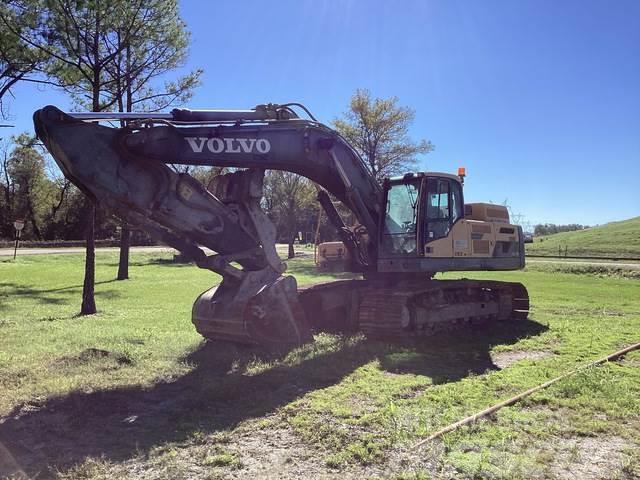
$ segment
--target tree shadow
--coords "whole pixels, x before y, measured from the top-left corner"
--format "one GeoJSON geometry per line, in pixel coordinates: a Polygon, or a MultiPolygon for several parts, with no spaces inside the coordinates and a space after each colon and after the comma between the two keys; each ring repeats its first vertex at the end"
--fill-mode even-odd
{"type": "MultiPolygon", "coordinates": [[[[38,289],[12,282],[0,282],[0,288],[3,292],[3,296],[10,298],[14,296],[26,297],[44,304],[55,305],[63,304],[68,302],[68,297],[75,296],[80,292],[83,286],[83,284],[49,289],[38,289]]],[[[109,299],[120,297],[121,293],[112,289],[107,290],[99,290],[95,292],[96,297],[101,297],[109,299]]],[[[109,284],[116,281],[116,279],[95,282],[95,285],[100,285],[109,284]]],[[[8,309],[8,302],[4,301],[0,305],[0,309],[8,309]]]]}
{"type": "Polygon", "coordinates": [[[232,429],[242,421],[266,415],[312,391],[335,385],[358,367],[377,359],[383,369],[399,374],[410,373],[428,376],[436,383],[457,381],[473,373],[480,373],[497,368],[491,361],[489,353],[493,345],[514,343],[524,337],[539,334],[547,328],[531,320],[503,324],[449,336],[438,336],[417,343],[393,344],[364,340],[360,337],[339,337],[339,348],[321,349],[317,341],[293,351],[270,352],[260,349],[206,341],[183,360],[195,366],[191,372],[173,381],[157,383],[150,388],[133,386],[89,393],[75,392],[39,404],[33,403],[17,407],[0,422],[0,476],[18,468],[30,476],[38,474],[43,479],[93,456],[118,461],[149,453],[153,447],[169,442],[185,441],[198,432],[210,433],[232,429]],[[252,376],[246,367],[256,362],[265,366],[252,376]]]}
{"type": "MultiPolygon", "coordinates": [[[[135,257],[129,260],[129,266],[136,266],[159,265],[163,266],[180,268],[183,267],[197,268],[194,262],[178,262],[170,258],[157,257],[141,258],[135,257]]],[[[119,263],[117,262],[106,262],[101,265],[109,267],[118,267],[119,263]]]]}

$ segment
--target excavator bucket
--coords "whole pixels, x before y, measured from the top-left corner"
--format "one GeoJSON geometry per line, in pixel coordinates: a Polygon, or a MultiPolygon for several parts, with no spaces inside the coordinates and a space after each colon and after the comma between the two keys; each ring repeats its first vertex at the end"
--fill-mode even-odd
{"type": "Polygon", "coordinates": [[[312,336],[303,311],[298,300],[296,280],[290,276],[281,276],[267,284],[260,282],[256,283],[251,277],[241,285],[229,285],[225,282],[202,293],[194,304],[192,319],[197,331],[206,338],[264,345],[289,344],[301,344],[311,340],[312,336]]]}

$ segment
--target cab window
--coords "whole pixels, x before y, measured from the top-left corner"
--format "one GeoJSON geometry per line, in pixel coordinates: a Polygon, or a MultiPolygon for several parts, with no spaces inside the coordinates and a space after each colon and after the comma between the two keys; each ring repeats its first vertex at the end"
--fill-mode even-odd
{"type": "Polygon", "coordinates": [[[427,183],[425,227],[425,243],[447,236],[453,224],[463,216],[463,205],[461,188],[459,183],[449,179],[437,178],[427,178],[427,183]]]}
{"type": "Polygon", "coordinates": [[[430,219],[437,220],[448,220],[450,216],[449,209],[449,181],[437,180],[438,181],[428,182],[428,194],[427,215],[430,219]],[[430,183],[433,188],[429,188],[429,183],[430,183]]]}
{"type": "Polygon", "coordinates": [[[419,197],[419,183],[416,182],[392,185],[387,192],[386,212],[384,226],[382,234],[382,248],[385,253],[395,255],[400,255],[413,254],[417,253],[417,244],[416,240],[417,230],[417,208],[419,197]]]}

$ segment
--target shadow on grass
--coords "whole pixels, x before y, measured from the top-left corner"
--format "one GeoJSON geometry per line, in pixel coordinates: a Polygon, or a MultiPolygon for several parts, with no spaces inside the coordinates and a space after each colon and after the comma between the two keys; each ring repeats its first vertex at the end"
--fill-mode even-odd
{"type": "MultiPolygon", "coordinates": [[[[173,258],[168,257],[152,256],[145,257],[143,256],[137,256],[130,259],[129,266],[138,266],[157,265],[173,267],[183,267],[198,268],[195,261],[177,261],[173,258]]],[[[313,255],[305,253],[290,260],[283,259],[289,266],[287,273],[291,274],[296,273],[311,274],[316,275],[318,274],[313,263],[309,263],[307,258],[313,255]]],[[[118,261],[113,262],[106,262],[101,265],[112,267],[118,267],[118,261]]],[[[342,273],[327,274],[339,277],[342,273]]]]}
{"type": "MultiPolygon", "coordinates": [[[[139,266],[158,265],[172,267],[185,267],[198,268],[194,262],[177,262],[170,258],[157,257],[141,258],[137,258],[135,257],[129,260],[129,266],[139,266]]],[[[113,267],[118,267],[119,263],[117,262],[106,262],[101,264],[102,266],[113,267]]]]}
{"type": "Polygon", "coordinates": [[[288,352],[272,353],[259,349],[206,341],[184,360],[195,366],[191,372],[171,382],[160,382],[149,388],[135,386],[88,393],[76,392],[38,404],[19,406],[0,422],[0,475],[9,473],[12,463],[30,476],[38,474],[38,478],[45,478],[93,456],[118,461],[149,453],[152,448],[168,442],[186,441],[197,432],[211,433],[231,429],[244,420],[264,416],[312,391],[336,384],[357,368],[377,359],[382,368],[400,374],[406,372],[428,376],[436,383],[452,382],[496,368],[488,354],[494,345],[514,343],[524,337],[540,334],[547,328],[531,320],[526,320],[458,333],[450,336],[438,336],[419,343],[397,345],[338,336],[338,348],[323,349],[319,341],[294,351],[282,362],[288,352]],[[246,366],[257,360],[274,365],[254,375],[246,375],[246,366]]]}
{"type": "Polygon", "coordinates": [[[387,354],[379,358],[381,368],[392,373],[408,373],[428,376],[434,384],[441,384],[460,380],[470,375],[477,375],[501,369],[493,363],[490,352],[493,347],[499,345],[510,345],[521,339],[538,335],[546,331],[548,327],[528,319],[523,321],[517,320],[485,326],[481,325],[472,326],[471,329],[442,334],[422,340],[395,345],[387,354]]]}
{"type": "MultiPolygon", "coordinates": [[[[37,301],[41,303],[51,305],[64,304],[68,302],[68,297],[77,297],[82,290],[83,285],[73,285],[64,287],[49,289],[38,289],[10,282],[2,282],[0,285],[2,292],[2,296],[10,299],[15,296],[26,297],[37,301]]],[[[97,290],[95,293],[96,297],[101,297],[109,299],[116,298],[122,295],[118,291],[111,289],[109,290],[97,290]]],[[[100,285],[107,284],[117,281],[114,279],[110,280],[95,282],[95,285],[100,285]]],[[[8,308],[8,301],[0,303],[0,308],[8,308]]]]}

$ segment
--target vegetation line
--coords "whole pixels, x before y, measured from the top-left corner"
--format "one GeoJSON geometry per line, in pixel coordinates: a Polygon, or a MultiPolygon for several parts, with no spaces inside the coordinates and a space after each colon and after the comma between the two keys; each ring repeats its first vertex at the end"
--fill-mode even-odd
{"type": "Polygon", "coordinates": [[[566,259],[598,260],[619,261],[640,261],[640,257],[620,257],[598,256],[569,256],[547,255],[531,254],[527,253],[525,257],[538,258],[566,259]]]}
{"type": "Polygon", "coordinates": [[[414,449],[420,447],[426,443],[467,424],[474,422],[504,407],[515,403],[526,397],[559,381],[586,369],[618,358],[632,351],[640,348],[640,343],[636,343],[616,352],[573,370],[528,390],[488,408],[452,424],[434,433],[425,439],[421,440],[413,446],[414,449]]]}

